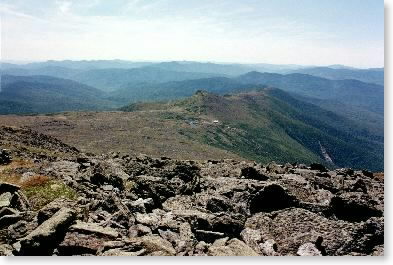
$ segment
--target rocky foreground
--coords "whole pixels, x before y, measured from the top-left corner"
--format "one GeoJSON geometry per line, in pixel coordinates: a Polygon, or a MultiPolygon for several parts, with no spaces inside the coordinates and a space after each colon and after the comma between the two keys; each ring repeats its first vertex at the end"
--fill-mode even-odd
{"type": "Polygon", "coordinates": [[[347,169],[329,170],[318,164],[309,165],[291,164],[280,165],[273,163],[266,165],[231,160],[215,161],[183,161],[166,158],[153,158],[142,155],[135,157],[114,153],[98,156],[83,154],[53,138],[27,130],[0,126],[0,147],[8,149],[0,151],[0,168],[10,166],[17,159],[31,160],[35,167],[16,169],[24,180],[44,175],[56,181],[60,181],[76,192],[77,196],[73,199],[60,196],[39,209],[35,209],[18,183],[0,182],[0,255],[117,255],[132,256],[155,255],[202,256],[238,255],[243,256],[277,256],[288,255],[311,256],[338,255],[384,255],[384,183],[381,177],[370,172],[347,169]]]}

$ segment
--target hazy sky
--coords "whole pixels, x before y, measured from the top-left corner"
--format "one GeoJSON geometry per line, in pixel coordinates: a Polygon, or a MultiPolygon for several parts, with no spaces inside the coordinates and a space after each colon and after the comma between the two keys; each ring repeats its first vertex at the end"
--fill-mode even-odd
{"type": "Polygon", "coordinates": [[[319,65],[342,64],[363,67],[379,67],[384,65],[384,0],[176,0],[1,0],[0,8],[2,33],[1,44],[1,55],[3,60],[92,59],[115,59],[155,61],[172,60],[191,60],[206,61],[319,65]]]}

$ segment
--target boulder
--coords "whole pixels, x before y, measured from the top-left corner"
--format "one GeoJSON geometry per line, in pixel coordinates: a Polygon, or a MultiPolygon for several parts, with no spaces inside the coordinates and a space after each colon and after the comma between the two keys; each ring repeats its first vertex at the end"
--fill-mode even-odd
{"type": "Polygon", "coordinates": [[[27,220],[30,218],[25,218],[25,216],[21,216],[22,220],[15,222],[8,227],[8,239],[13,241],[24,237],[29,233],[33,231],[37,226],[37,225],[34,221],[30,220],[27,220]]]}
{"type": "Polygon", "coordinates": [[[152,255],[170,255],[172,256],[176,254],[176,252],[171,243],[157,235],[151,235],[149,236],[145,236],[138,238],[131,238],[132,241],[135,241],[140,243],[147,252],[152,253],[154,254],[152,255]]]}
{"type": "Polygon", "coordinates": [[[131,202],[127,204],[127,206],[131,212],[137,212],[144,213],[151,212],[154,207],[154,201],[152,198],[148,198],[144,199],[140,198],[139,199],[131,202]]]}
{"type": "Polygon", "coordinates": [[[284,168],[280,165],[279,165],[274,162],[270,162],[272,163],[269,163],[266,167],[267,172],[271,173],[280,174],[284,174],[285,172],[285,168],[284,168]]]}
{"type": "Polygon", "coordinates": [[[138,237],[146,235],[150,235],[152,234],[152,230],[147,226],[141,224],[138,224],[131,226],[128,231],[128,236],[131,237],[138,237]]]}
{"type": "Polygon", "coordinates": [[[324,243],[324,247],[327,255],[335,255],[336,251],[341,247],[349,240],[351,240],[358,226],[359,225],[339,220],[335,220],[329,219],[319,214],[311,212],[307,210],[298,208],[291,208],[269,213],[258,213],[247,219],[245,227],[260,231],[263,240],[273,239],[278,244],[278,253],[281,255],[296,255],[300,246],[306,243],[321,241],[321,237],[324,243]]]}
{"type": "Polygon", "coordinates": [[[147,252],[139,241],[135,240],[130,240],[122,237],[121,241],[105,241],[104,240],[103,245],[98,251],[98,255],[103,256],[139,256],[147,254],[147,252]]]}
{"type": "Polygon", "coordinates": [[[198,256],[207,256],[207,254],[208,250],[211,245],[203,241],[201,241],[197,243],[194,249],[194,251],[193,255],[198,256]]]}
{"type": "Polygon", "coordinates": [[[248,179],[258,180],[259,181],[265,181],[269,179],[269,177],[263,174],[253,167],[248,167],[241,169],[241,172],[240,177],[248,179]]]}
{"type": "Polygon", "coordinates": [[[245,221],[244,216],[240,215],[235,215],[224,214],[216,216],[215,217],[211,219],[210,224],[211,229],[214,231],[220,232],[225,234],[226,236],[231,237],[239,237],[242,230],[243,230],[245,221]]]}
{"type": "Polygon", "coordinates": [[[75,205],[75,202],[71,200],[64,198],[58,198],[46,205],[38,211],[37,218],[38,223],[40,224],[47,220],[62,208],[64,207],[71,208],[75,205]]]}
{"type": "Polygon", "coordinates": [[[83,234],[76,232],[68,232],[65,236],[64,240],[60,244],[58,247],[59,254],[62,255],[87,255],[85,254],[97,255],[98,250],[102,248],[104,244],[105,239],[98,237],[93,234],[83,234]]]}
{"type": "Polygon", "coordinates": [[[360,223],[356,230],[351,238],[349,238],[337,252],[336,255],[347,255],[352,252],[361,253],[365,254],[370,255],[376,250],[374,249],[384,244],[384,217],[372,217],[365,222],[360,223]]]}
{"type": "Polygon", "coordinates": [[[266,186],[252,197],[251,197],[249,205],[250,205],[250,210],[251,214],[262,212],[269,212],[291,207],[297,205],[297,201],[295,197],[290,194],[281,186],[277,184],[270,184],[266,186]]]}
{"type": "Polygon", "coordinates": [[[277,252],[278,248],[276,243],[273,239],[269,239],[264,242],[260,244],[259,245],[260,250],[264,256],[279,256],[279,254],[277,252]]]}
{"type": "Polygon", "coordinates": [[[0,218],[0,229],[2,229],[11,225],[17,222],[22,219],[20,213],[13,213],[15,214],[4,215],[1,217],[0,218]]]}
{"type": "Polygon", "coordinates": [[[62,208],[57,212],[50,218],[44,222],[24,238],[20,242],[21,246],[20,253],[22,255],[52,255],[53,250],[56,246],[56,243],[61,241],[64,237],[67,228],[72,224],[75,219],[76,214],[74,210],[69,208],[62,208]]]}
{"type": "Polygon", "coordinates": [[[4,207],[0,209],[0,219],[3,216],[8,215],[12,215],[20,213],[16,210],[12,208],[6,207],[4,207]]]}
{"type": "Polygon", "coordinates": [[[180,243],[180,237],[179,233],[171,231],[170,229],[162,230],[164,229],[158,229],[158,233],[161,237],[169,242],[174,246],[176,246],[179,241],[180,243]]]}
{"type": "Polygon", "coordinates": [[[333,197],[330,205],[335,216],[340,219],[348,221],[357,222],[366,220],[371,217],[378,217],[383,215],[382,211],[376,206],[378,206],[377,202],[372,199],[369,195],[362,192],[349,192],[333,197]]]}
{"type": "Polygon", "coordinates": [[[212,197],[208,199],[206,205],[206,209],[213,213],[220,212],[225,212],[229,210],[231,210],[231,206],[229,202],[226,200],[222,198],[216,197],[212,197]]]}
{"type": "Polygon", "coordinates": [[[28,200],[26,196],[20,191],[13,193],[13,195],[11,201],[11,205],[16,209],[20,211],[27,211],[30,207],[30,205],[28,200]]]}
{"type": "Polygon", "coordinates": [[[10,207],[11,205],[11,200],[13,195],[9,192],[5,192],[5,193],[0,194],[0,208],[5,207],[10,207]]]}
{"type": "Polygon", "coordinates": [[[302,245],[301,245],[298,250],[297,253],[298,256],[322,256],[322,254],[313,243],[306,243],[302,245]]]}
{"type": "Polygon", "coordinates": [[[220,243],[216,244],[216,243],[211,246],[208,250],[208,255],[211,256],[258,256],[258,255],[254,250],[238,239],[234,238],[235,239],[228,240],[224,245],[220,243]]]}
{"type": "Polygon", "coordinates": [[[5,244],[0,244],[0,256],[13,256],[13,247],[11,245],[5,244]]]}
{"type": "Polygon", "coordinates": [[[75,231],[79,233],[86,234],[95,234],[102,237],[112,238],[116,238],[120,235],[119,234],[115,229],[108,227],[103,227],[98,224],[94,223],[89,223],[78,221],[76,221],[78,222],[70,227],[70,231],[75,231]]]}
{"type": "Polygon", "coordinates": [[[371,256],[384,256],[384,245],[379,245],[374,248],[372,254],[371,252],[371,256]]]}
{"type": "Polygon", "coordinates": [[[259,245],[262,240],[262,237],[259,230],[249,229],[251,228],[245,228],[240,234],[242,240],[250,247],[256,252],[259,253],[261,252],[259,245]]]}
{"type": "Polygon", "coordinates": [[[322,172],[328,172],[328,171],[325,166],[322,165],[317,163],[313,163],[310,165],[310,169],[313,170],[319,171],[322,172]]]}

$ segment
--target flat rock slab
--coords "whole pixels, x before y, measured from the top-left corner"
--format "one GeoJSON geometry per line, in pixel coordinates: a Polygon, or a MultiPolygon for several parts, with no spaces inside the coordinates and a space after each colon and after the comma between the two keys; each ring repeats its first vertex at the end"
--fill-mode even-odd
{"type": "Polygon", "coordinates": [[[170,242],[160,237],[160,236],[153,235],[151,236],[145,236],[138,238],[133,238],[130,240],[137,242],[141,244],[143,248],[153,255],[156,253],[159,255],[163,254],[166,255],[170,255],[172,256],[176,254],[175,250],[170,242]],[[163,252],[160,254],[158,254],[158,252],[163,252]]]}
{"type": "Polygon", "coordinates": [[[96,255],[99,249],[104,248],[104,239],[98,238],[94,235],[90,235],[80,234],[76,232],[68,232],[65,237],[63,241],[58,248],[60,255],[76,255],[91,254],[96,255]]]}
{"type": "Polygon", "coordinates": [[[66,230],[72,223],[75,219],[76,214],[74,210],[69,208],[62,208],[57,212],[50,218],[44,222],[24,238],[20,241],[21,245],[21,253],[25,255],[44,255],[50,253],[55,246],[55,242],[62,240],[65,234],[66,230]]]}
{"type": "Polygon", "coordinates": [[[78,222],[70,227],[71,232],[72,231],[77,231],[83,233],[92,233],[111,238],[116,238],[120,235],[119,234],[115,229],[109,227],[105,227],[105,228],[95,223],[90,223],[82,222],[78,221],[78,222]]]}

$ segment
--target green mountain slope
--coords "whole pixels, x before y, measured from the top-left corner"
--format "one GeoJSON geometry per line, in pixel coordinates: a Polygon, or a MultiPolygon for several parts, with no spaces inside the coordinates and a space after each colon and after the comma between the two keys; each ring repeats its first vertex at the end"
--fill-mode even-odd
{"type": "Polygon", "coordinates": [[[367,83],[355,80],[333,80],[302,74],[293,74],[285,75],[254,72],[250,72],[237,78],[236,80],[245,84],[262,84],[277,87],[288,92],[295,93],[302,96],[311,97],[318,99],[331,100],[344,103],[349,105],[361,107],[377,113],[384,113],[384,87],[379,85],[367,83]]]}
{"type": "Polygon", "coordinates": [[[253,92],[243,93],[225,96],[221,96],[203,92],[199,92],[187,99],[165,103],[146,103],[134,104],[121,109],[125,111],[136,111],[169,110],[162,118],[172,120],[181,120],[189,123],[189,127],[182,130],[182,134],[194,140],[235,153],[243,157],[267,163],[272,160],[280,162],[295,162],[304,163],[321,162],[333,167],[352,167],[362,169],[383,170],[383,141],[368,132],[364,132],[360,124],[356,124],[351,121],[332,112],[324,110],[314,105],[293,98],[289,94],[277,89],[264,89],[253,92]],[[181,114],[169,111],[175,108],[180,108],[185,111],[181,114]],[[323,150],[327,152],[328,158],[324,155],[323,150]]]}
{"type": "Polygon", "coordinates": [[[79,110],[101,110],[108,109],[119,106],[105,99],[105,94],[101,91],[97,89],[69,80],[45,76],[25,76],[27,77],[3,75],[1,79],[0,102],[0,114],[21,113],[45,113],[66,111],[79,110]]]}
{"type": "Polygon", "coordinates": [[[128,85],[126,88],[117,90],[111,93],[110,99],[117,101],[120,101],[125,103],[130,102],[163,100],[184,98],[192,96],[197,90],[205,90],[213,93],[224,94],[233,92],[246,91],[251,90],[259,86],[253,85],[243,84],[227,77],[211,77],[213,78],[208,78],[169,82],[154,84],[142,84],[128,85]]]}

